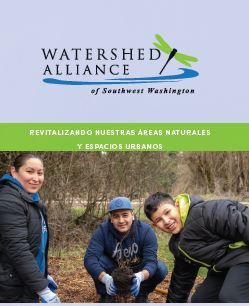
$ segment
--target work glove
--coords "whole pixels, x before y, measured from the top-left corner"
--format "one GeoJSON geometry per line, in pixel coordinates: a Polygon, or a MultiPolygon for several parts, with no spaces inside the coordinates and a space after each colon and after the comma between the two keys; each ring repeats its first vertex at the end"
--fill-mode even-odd
{"type": "Polygon", "coordinates": [[[134,276],[135,276],[132,280],[132,284],[130,290],[130,291],[133,296],[137,296],[139,294],[141,282],[144,281],[144,276],[143,272],[137,272],[139,273],[135,273],[134,276]]]}
{"type": "Polygon", "coordinates": [[[57,290],[58,286],[58,285],[54,280],[52,276],[48,275],[47,277],[48,283],[48,288],[53,292],[55,292],[57,290]]]}
{"type": "Polygon", "coordinates": [[[47,287],[46,288],[38,292],[38,294],[40,297],[42,301],[42,303],[60,303],[60,300],[58,296],[47,287]]]}
{"type": "Polygon", "coordinates": [[[112,276],[108,274],[105,274],[103,278],[102,276],[101,282],[104,284],[105,284],[107,294],[112,296],[117,294],[117,289],[115,285],[114,284],[112,276]]]}

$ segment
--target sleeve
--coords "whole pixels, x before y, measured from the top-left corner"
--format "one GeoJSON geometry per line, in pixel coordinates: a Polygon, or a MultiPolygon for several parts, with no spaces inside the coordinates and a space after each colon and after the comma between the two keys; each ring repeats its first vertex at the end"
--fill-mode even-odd
{"type": "Polygon", "coordinates": [[[24,206],[16,196],[11,194],[6,195],[0,198],[0,233],[3,247],[3,251],[7,256],[13,267],[17,273],[20,279],[24,282],[26,286],[37,292],[44,289],[48,283],[46,279],[40,271],[34,256],[30,250],[30,246],[28,242],[28,237],[27,218],[24,206]]]}
{"type": "Polygon", "coordinates": [[[231,240],[235,242],[242,241],[249,245],[249,209],[244,205],[240,203],[226,200],[228,201],[214,201],[210,204],[206,204],[203,210],[203,216],[206,228],[210,230],[213,233],[224,238],[231,240]]]}
{"type": "Polygon", "coordinates": [[[100,258],[104,253],[104,236],[100,226],[98,227],[91,239],[87,248],[86,253],[84,257],[84,265],[89,274],[95,279],[97,279],[101,272],[105,271],[104,270],[101,266],[99,262],[100,258]]]}
{"type": "Polygon", "coordinates": [[[184,259],[178,258],[176,258],[174,264],[174,268],[172,274],[167,297],[166,302],[169,303],[183,303],[187,302],[188,297],[193,286],[199,269],[199,267],[191,264],[184,261],[184,259]]]}
{"type": "Polygon", "coordinates": [[[151,228],[149,228],[144,238],[143,251],[143,261],[144,267],[142,268],[148,271],[150,276],[148,277],[152,277],[155,273],[157,269],[157,251],[158,247],[157,240],[156,236],[154,232],[151,228]]]}

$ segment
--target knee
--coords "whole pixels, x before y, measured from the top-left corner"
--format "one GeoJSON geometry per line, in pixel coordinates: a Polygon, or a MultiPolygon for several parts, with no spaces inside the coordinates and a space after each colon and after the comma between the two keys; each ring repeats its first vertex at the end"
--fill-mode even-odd
{"type": "Polygon", "coordinates": [[[219,294],[219,302],[222,303],[237,303],[241,302],[239,297],[232,291],[234,290],[227,291],[221,290],[219,294]]]}
{"type": "Polygon", "coordinates": [[[155,274],[157,277],[159,281],[159,282],[163,281],[167,274],[168,274],[168,270],[166,264],[164,262],[160,261],[158,261],[157,268],[157,270],[155,274]]]}

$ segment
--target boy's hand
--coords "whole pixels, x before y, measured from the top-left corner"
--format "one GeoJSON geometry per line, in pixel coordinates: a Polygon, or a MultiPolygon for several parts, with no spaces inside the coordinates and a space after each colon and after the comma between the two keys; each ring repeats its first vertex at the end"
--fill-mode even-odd
{"type": "Polygon", "coordinates": [[[112,276],[108,274],[106,274],[102,277],[101,282],[105,284],[107,294],[112,296],[117,294],[117,289],[115,285],[114,284],[112,276]]]}
{"type": "Polygon", "coordinates": [[[132,295],[137,296],[139,294],[141,282],[144,281],[144,276],[143,272],[137,272],[139,273],[135,273],[135,276],[132,281],[132,285],[130,289],[130,291],[132,295]]]}

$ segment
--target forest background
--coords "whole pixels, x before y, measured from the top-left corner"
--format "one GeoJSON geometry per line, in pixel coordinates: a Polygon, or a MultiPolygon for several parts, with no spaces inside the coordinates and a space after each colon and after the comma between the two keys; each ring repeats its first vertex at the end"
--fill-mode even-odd
{"type": "MultiPolygon", "coordinates": [[[[148,195],[157,191],[167,192],[176,195],[180,193],[200,194],[205,199],[228,198],[247,203],[249,198],[249,152],[85,152],[34,152],[43,158],[45,170],[45,181],[40,193],[43,200],[48,205],[48,210],[50,234],[50,270],[59,284],[59,294],[63,302],[96,302],[98,298],[95,293],[93,283],[91,279],[83,267],[82,258],[89,240],[94,230],[108,215],[107,209],[108,203],[115,196],[125,196],[131,198],[137,218],[149,223],[143,212],[143,201],[148,195]]],[[[158,257],[166,262],[171,273],[173,263],[173,259],[167,247],[168,235],[157,233],[159,246],[158,257]]],[[[13,159],[21,152],[0,152],[0,175],[5,174],[13,159]]],[[[156,302],[164,302],[170,275],[158,290],[150,296],[150,300],[156,302]]],[[[201,271],[197,283],[205,276],[205,271],[201,271]]]]}

